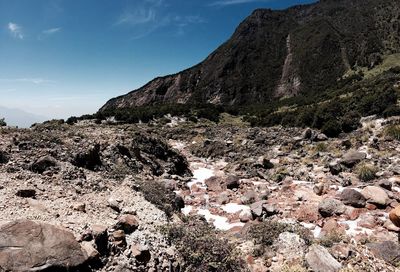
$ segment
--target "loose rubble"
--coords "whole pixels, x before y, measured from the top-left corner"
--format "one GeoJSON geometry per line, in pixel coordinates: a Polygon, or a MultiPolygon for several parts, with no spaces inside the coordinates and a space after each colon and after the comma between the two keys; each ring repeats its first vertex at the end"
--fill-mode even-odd
{"type": "Polygon", "coordinates": [[[386,138],[384,134],[385,125],[399,123],[398,119],[385,120],[369,118],[359,130],[330,139],[316,131],[298,128],[253,128],[241,122],[235,124],[183,121],[169,125],[153,123],[148,125],[112,125],[83,121],[74,125],[47,123],[28,129],[2,128],[0,139],[0,268],[13,271],[41,271],[55,267],[73,271],[176,271],[185,266],[179,252],[165,235],[164,228],[190,220],[195,217],[203,218],[218,231],[218,236],[235,245],[238,250],[237,257],[243,259],[250,271],[280,271],[284,267],[294,267],[316,271],[396,271],[400,258],[398,239],[400,228],[400,178],[398,141],[386,138]],[[262,244],[250,234],[253,227],[263,222],[277,222],[277,231],[262,244]],[[360,178],[357,167],[361,162],[377,166],[378,170],[372,180],[366,181],[360,178]],[[153,192],[165,192],[165,197],[161,203],[153,192]],[[162,191],[157,191],[151,186],[163,186],[162,191]],[[26,256],[27,251],[35,253],[30,259],[26,256]]]}

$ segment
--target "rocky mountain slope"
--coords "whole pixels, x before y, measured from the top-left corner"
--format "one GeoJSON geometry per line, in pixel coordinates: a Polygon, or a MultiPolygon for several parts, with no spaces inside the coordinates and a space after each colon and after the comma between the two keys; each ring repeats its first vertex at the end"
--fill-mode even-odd
{"type": "Polygon", "coordinates": [[[309,129],[274,127],[268,128],[250,127],[238,118],[224,115],[218,124],[205,120],[194,122],[173,117],[136,125],[96,124],[92,121],[81,121],[73,125],[53,121],[38,125],[31,129],[0,128],[0,271],[230,271],[343,271],[399,271],[400,247],[396,241],[400,230],[400,176],[399,161],[400,119],[395,117],[389,119],[363,118],[362,127],[339,138],[329,139],[318,131],[309,129]]]}
{"type": "Polygon", "coordinates": [[[114,98],[107,102],[99,111],[104,111],[117,108],[126,108],[165,103],[208,103],[230,105],[244,105],[266,103],[285,97],[300,95],[320,94],[335,86],[340,78],[358,71],[371,69],[377,66],[388,56],[400,52],[399,20],[400,2],[395,0],[324,0],[315,4],[299,6],[280,11],[262,9],[254,11],[236,30],[232,37],[198,65],[174,75],[157,78],[141,88],[120,97],[114,98]]]}

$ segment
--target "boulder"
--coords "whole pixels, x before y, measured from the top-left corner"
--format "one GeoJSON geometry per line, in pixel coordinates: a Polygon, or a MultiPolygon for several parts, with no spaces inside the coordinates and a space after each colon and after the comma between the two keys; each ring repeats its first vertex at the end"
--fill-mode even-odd
{"type": "Polygon", "coordinates": [[[395,226],[400,228],[400,205],[398,206],[389,213],[389,217],[391,221],[395,226]]]}
{"type": "Polygon", "coordinates": [[[149,262],[151,258],[151,254],[149,250],[146,246],[136,245],[138,244],[133,244],[131,247],[131,249],[132,255],[138,263],[140,263],[145,264],[149,262]]]}
{"type": "Polygon", "coordinates": [[[309,250],[305,257],[307,263],[311,270],[315,272],[334,272],[339,271],[342,267],[342,265],[329,253],[327,249],[319,245],[312,245],[309,250]]]}
{"type": "Polygon", "coordinates": [[[281,254],[286,257],[285,258],[286,261],[291,262],[302,260],[303,260],[306,249],[307,248],[306,243],[299,235],[294,233],[288,232],[284,232],[280,234],[279,235],[278,239],[274,242],[274,246],[279,254],[281,254]]]}
{"type": "Polygon", "coordinates": [[[128,214],[121,216],[118,222],[116,223],[115,228],[117,230],[122,230],[126,233],[129,234],[133,232],[139,227],[139,223],[137,219],[134,215],[128,214]]]}
{"type": "Polygon", "coordinates": [[[267,202],[265,201],[260,201],[256,202],[250,205],[250,208],[253,215],[257,218],[257,217],[261,217],[263,213],[264,207],[263,209],[263,205],[267,202]]]}
{"type": "Polygon", "coordinates": [[[36,196],[36,191],[33,189],[19,189],[16,194],[16,196],[24,198],[35,198],[36,196]]]}
{"type": "Polygon", "coordinates": [[[221,178],[214,176],[205,180],[205,183],[207,187],[207,190],[210,191],[217,193],[219,193],[223,191],[222,182],[221,183],[221,178]]]}
{"type": "Polygon", "coordinates": [[[361,193],[367,200],[367,202],[378,206],[385,206],[388,204],[389,200],[388,194],[385,191],[385,190],[379,187],[375,186],[366,186],[361,192],[361,193]]]}
{"type": "Polygon", "coordinates": [[[361,208],[365,207],[366,203],[366,199],[363,194],[353,189],[344,189],[340,195],[340,197],[343,203],[346,205],[352,206],[357,208],[361,208]]]}
{"type": "Polygon", "coordinates": [[[30,166],[31,171],[37,173],[41,174],[50,169],[57,166],[57,160],[50,156],[45,156],[40,158],[36,161],[30,166]]]}
{"type": "Polygon", "coordinates": [[[380,258],[393,265],[397,265],[400,261],[400,248],[399,244],[392,241],[383,241],[385,242],[367,244],[367,246],[376,257],[380,258]]]}
{"type": "Polygon", "coordinates": [[[52,225],[26,220],[19,220],[0,227],[0,269],[7,271],[14,271],[18,272],[27,271],[54,271],[74,269],[83,265],[87,262],[88,256],[77,241],[72,233],[64,229],[52,225]]]}
{"type": "Polygon", "coordinates": [[[9,154],[7,152],[0,150],[0,164],[4,164],[9,162],[10,158],[9,154]]]}
{"type": "Polygon", "coordinates": [[[320,214],[324,217],[327,217],[335,215],[339,215],[343,214],[346,210],[346,208],[344,204],[339,200],[330,198],[325,198],[327,199],[324,199],[319,203],[318,210],[320,214]]]}
{"type": "Polygon", "coordinates": [[[359,152],[354,150],[351,151],[350,151],[343,156],[341,160],[341,164],[351,168],[352,167],[367,158],[367,154],[363,152],[359,152]]]}
{"type": "Polygon", "coordinates": [[[232,190],[233,189],[239,188],[240,184],[240,180],[239,177],[231,175],[227,177],[225,181],[226,185],[227,188],[232,190]]]}
{"type": "Polygon", "coordinates": [[[100,156],[100,146],[101,145],[97,144],[93,146],[84,151],[77,153],[74,157],[72,164],[78,167],[85,168],[89,170],[94,170],[101,166],[102,164],[100,156]]]}

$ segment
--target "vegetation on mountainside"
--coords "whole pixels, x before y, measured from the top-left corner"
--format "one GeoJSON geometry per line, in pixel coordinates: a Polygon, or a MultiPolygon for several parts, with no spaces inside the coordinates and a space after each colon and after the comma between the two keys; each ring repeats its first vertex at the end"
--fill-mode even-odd
{"type": "Polygon", "coordinates": [[[333,137],[337,136],[342,132],[351,132],[359,127],[359,121],[362,116],[376,115],[388,117],[400,114],[400,108],[397,104],[399,98],[396,85],[400,78],[400,67],[394,67],[376,77],[364,79],[362,74],[355,74],[338,81],[338,87],[320,94],[309,96],[300,95],[295,97],[269,103],[244,107],[227,106],[208,104],[174,104],[140,107],[135,108],[107,110],[90,116],[84,116],[80,118],[72,117],[66,121],[71,124],[80,119],[93,119],[104,120],[109,117],[114,117],[118,121],[126,123],[148,122],[157,118],[161,118],[167,114],[174,116],[185,116],[188,120],[196,122],[198,118],[204,118],[216,122],[220,121],[220,114],[225,112],[237,116],[243,116],[244,121],[248,122],[253,126],[268,126],[281,125],[286,126],[309,127],[319,129],[328,136],[333,137]]]}
{"type": "Polygon", "coordinates": [[[7,123],[6,123],[4,118],[0,118],[0,127],[7,126],[7,123]]]}

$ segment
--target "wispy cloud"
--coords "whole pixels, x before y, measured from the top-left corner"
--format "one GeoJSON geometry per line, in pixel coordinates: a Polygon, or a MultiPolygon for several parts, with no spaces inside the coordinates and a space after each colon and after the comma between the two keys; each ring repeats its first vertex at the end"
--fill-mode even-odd
{"type": "Polygon", "coordinates": [[[22,32],[22,27],[15,23],[11,22],[9,22],[8,25],[8,29],[13,37],[22,40],[24,37],[23,30],[22,32]]]}
{"type": "Polygon", "coordinates": [[[216,1],[208,5],[209,6],[229,6],[233,5],[244,4],[254,2],[269,2],[272,0],[218,0],[220,1],[216,1]]]}
{"type": "Polygon", "coordinates": [[[41,78],[0,78],[0,82],[12,82],[16,83],[17,82],[37,84],[42,84],[55,83],[55,81],[41,78]]]}
{"type": "Polygon", "coordinates": [[[140,39],[152,33],[161,28],[169,27],[173,27],[176,34],[181,35],[185,33],[185,28],[190,25],[195,24],[204,23],[205,21],[202,17],[190,15],[178,15],[165,11],[165,7],[164,0],[145,0],[133,7],[126,8],[118,18],[114,24],[114,26],[121,26],[130,27],[132,34],[132,39],[140,39]]]}
{"type": "Polygon", "coordinates": [[[49,35],[55,34],[61,31],[61,28],[52,28],[48,29],[44,30],[43,29],[42,34],[49,35]]]}

